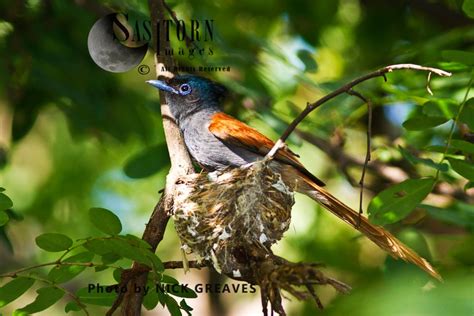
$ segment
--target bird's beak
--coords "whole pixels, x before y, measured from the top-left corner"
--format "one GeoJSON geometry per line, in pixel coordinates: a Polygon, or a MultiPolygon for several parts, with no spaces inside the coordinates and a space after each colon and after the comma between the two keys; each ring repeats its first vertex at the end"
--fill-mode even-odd
{"type": "Polygon", "coordinates": [[[148,80],[147,83],[163,91],[170,92],[175,94],[179,94],[179,92],[175,89],[164,82],[160,80],[148,80]]]}

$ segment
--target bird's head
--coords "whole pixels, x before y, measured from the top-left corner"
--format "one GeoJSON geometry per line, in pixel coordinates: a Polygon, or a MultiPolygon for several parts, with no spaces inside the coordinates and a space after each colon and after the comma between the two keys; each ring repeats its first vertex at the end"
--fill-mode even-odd
{"type": "Polygon", "coordinates": [[[148,83],[166,93],[166,99],[173,115],[178,121],[182,121],[186,116],[201,110],[214,109],[218,108],[222,100],[227,93],[226,88],[221,85],[206,78],[194,75],[178,75],[166,81],[156,80],[149,80],[148,83]]]}

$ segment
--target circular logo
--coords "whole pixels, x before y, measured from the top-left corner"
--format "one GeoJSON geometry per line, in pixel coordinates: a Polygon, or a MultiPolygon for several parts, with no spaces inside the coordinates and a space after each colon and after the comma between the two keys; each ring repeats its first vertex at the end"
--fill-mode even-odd
{"type": "Polygon", "coordinates": [[[89,33],[88,38],[88,48],[90,56],[97,65],[106,71],[118,73],[127,71],[138,66],[145,56],[148,49],[148,44],[146,41],[142,46],[132,47],[130,39],[136,38],[136,35],[122,17],[117,18],[117,14],[113,13],[101,18],[94,24],[89,33]],[[119,40],[122,39],[123,43],[119,40]]]}

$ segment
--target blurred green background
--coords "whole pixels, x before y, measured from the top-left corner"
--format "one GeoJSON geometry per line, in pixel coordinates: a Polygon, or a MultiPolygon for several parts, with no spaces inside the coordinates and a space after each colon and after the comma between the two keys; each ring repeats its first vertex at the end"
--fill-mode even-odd
{"type": "MultiPolygon", "coordinates": [[[[108,73],[94,64],[87,50],[87,34],[97,19],[110,12],[137,12],[149,16],[146,1],[39,0],[19,1],[0,0],[0,185],[13,203],[9,221],[0,231],[0,274],[56,258],[35,247],[34,237],[45,232],[65,233],[75,239],[96,235],[97,231],[88,221],[87,209],[95,206],[109,208],[121,218],[125,232],[140,236],[163,187],[169,164],[161,122],[158,94],[144,82],[155,77],[153,72],[143,75],[135,68],[125,73],[108,73]]],[[[428,101],[459,106],[474,95],[469,89],[474,63],[474,2],[458,0],[381,0],[271,1],[228,0],[224,1],[167,1],[181,19],[214,19],[214,42],[197,44],[212,47],[215,55],[202,57],[176,56],[181,66],[230,66],[230,72],[210,72],[201,74],[222,82],[232,92],[224,109],[275,139],[304,106],[351,79],[380,67],[396,63],[415,63],[442,68],[454,72],[451,78],[431,78],[432,97],[426,90],[426,73],[403,71],[387,75],[388,82],[378,78],[355,88],[373,102],[373,164],[379,167],[368,170],[364,208],[372,197],[386,188],[406,179],[435,175],[449,134],[453,116],[432,124],[422,106],[428,101]],[[411,117],[412,124],[401,124],[411,117]]],[[[453,138],[464,142],[447,152],[466,161],[463,168],[448,166],[439,173],[437,185],[420,206],[388,226],[390,230],[430,260],[444,277],[444,283],[438,283],[408,264],[394,261],[365,238],[305,197],[298,196],[292,215],[292,224],[284,239],[274,248],[276,253],[292,261],[322,262],[326,273],[351,285],[354,290],[348,295],[340,295],[328,288],[316,288],[326,309],[319,312],[312,302],[285,301],[288,315],[474,315],[474,198],[472,161],[474,136],[474,103],[471,99],[455,125],[453,138]]],[[[327,183],[330,191],[357,210],[359,197],[358,182],[365,153],[367,109],[358,98],[342,96],[324,105],[309,116],[288,142],[310,171],[327,183]]],[[[259,315],[261,310],[259,294],[203,294],[187,301],[197,315],[259,315]]],[[[171,223],[157,253],[162,260],[180,260],[179,243],[171,223]]],[[[184,274],[180,271],[172,272],[181,283],[195,283],[229,282],[205,270],[184,274]]],[[[110,282],[112,273],[91,271],[68,283],[66,287],[73,291],[92,282],[110,282]]],[[[26,295],[0,311],[6,315],[35,299],[31,289],[26,295]]],[[[63,315],[64,304],[59,303],[41,315],[63,315]]],[[[153,57],[150,50],[142,63],[153,69],[153,57]]],[[[167,311],[159,307],[143,315],[166,315],[167,311]]],[[[92,314],[103,314],[105,309],[92,306],[92,314]]]]}

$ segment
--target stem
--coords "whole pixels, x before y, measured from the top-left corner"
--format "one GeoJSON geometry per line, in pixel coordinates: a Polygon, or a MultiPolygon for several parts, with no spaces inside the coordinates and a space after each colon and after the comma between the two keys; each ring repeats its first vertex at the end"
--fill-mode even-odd
{"type": "Polygon", "coordinates": [[[385,74],[396,70],[407,69],[431,72],[441,76],[451,76],[451,73],[436,68],[426,67],[414,64],[398,64],[394,65],[390,65],[355,79],[335,90],[313,103],[308,103],[306,107],[293,121],[284,132],[267,156],[269,158],[273,157],[279,149],[283,147],[284,143],[300,122],[311,112],[323,104],[341,94],[346,93],[352,89],[355,86],[370,79],[378,77],[382,77],[386,80],[385,74]]]}
{"type": "MultiPolygon", "coordinates": [[[[454,134],[455,126],[457,125],[460,115],[462,112],[466,102],[469,95],[470,90],[472,86],[474,78],[474,72],[473,72],[470,79],[465,95],[457,113],[451,125],[451,126],[447,141],[446,146],[441,159],[439,163],[440,165],[446,158],[446,156],[448,151],[454,134]]],[[[435,178],[438,179],[439,177],[440,171],[438,168],[436,174],[435,178]]]]}

